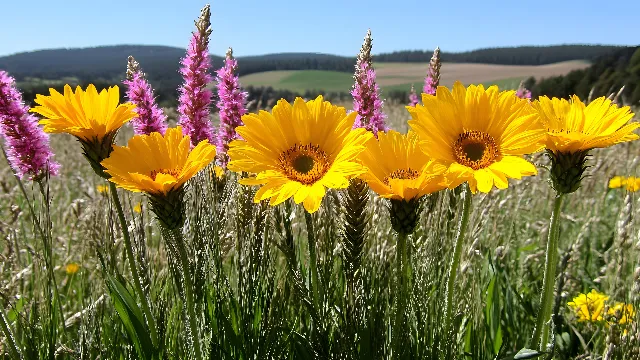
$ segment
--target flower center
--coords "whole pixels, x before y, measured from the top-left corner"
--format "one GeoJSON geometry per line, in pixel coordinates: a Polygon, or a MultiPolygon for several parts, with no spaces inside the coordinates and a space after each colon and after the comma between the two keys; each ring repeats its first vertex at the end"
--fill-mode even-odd
{"type": "Polygon", "coordinates": [[[320,147],[312,144],[304,145],[296,144],[287,150],[281,153],[278,159],[278,162],[282,171],[289,179],[308,185],[312,184],[321,179],[331,166],[329,159],[326,153],[320,149],[320,147]]]}
{"type": "Polygon", "coordinates": [[[419,172],[410,168],[406,169],[400,169],[396,170],[393,172],[388,176],[383,179],[383,181],[388,187],[389,185],[389,180],[391,179],[395,179],[410,180],[415,179],[419,177],[419,172]]]}
{"type": "Polygon", "coordinates": [[[163,174],[167,174],[172,176],[177,179],[178,178],[181,171],[178,169],[162,169],[162,168],[157,170],[153,170],[150,175],[151,179],[155,181],[158,174],[162,173],[163,174]]]}
{"type": "Polygon", "coordinates": [[[473,130],[465,132],[459,136],[453,147],[454,157],[458,163],[476,170],[482,169],[488,167],[500,157],[499,150],[494,139],[491,135],[480,131],[473,130]]]}

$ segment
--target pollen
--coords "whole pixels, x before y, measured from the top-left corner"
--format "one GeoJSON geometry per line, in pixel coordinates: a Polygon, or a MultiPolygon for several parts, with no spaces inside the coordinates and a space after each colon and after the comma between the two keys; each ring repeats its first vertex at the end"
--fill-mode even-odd
{"type": "Polygon", "coordinates": [[[331,166],[328,155],[316,145],[310,144],[305,145],[295,144],[295,145],[281,153],[278,159],[278,164],[285,175],[291,180],[299,182],[306,185],[312,184],[321,179],[331,166]]]}
{"type": "Polygon", "coordinates": [[[493,137],[487,133],[475,130],[463,132],[458,138],[453,147],[454,157],[458,163],[476,170],[482,169],[487,167],[499,160],[500,156],[499,150],[493,137]]]}

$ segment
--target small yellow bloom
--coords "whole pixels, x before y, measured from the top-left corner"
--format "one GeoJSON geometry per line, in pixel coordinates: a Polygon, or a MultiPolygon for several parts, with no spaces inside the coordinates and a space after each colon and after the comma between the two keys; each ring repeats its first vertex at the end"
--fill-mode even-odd
{"type": "Polygon", "coordinates": [[[284,99],[280,100],[271,112],[262,111],[258,114],[247,114],[242,117],[244,124],[236,129],[243,139],[231,142],[229,150],[230,161],[228,167],[231,171],[255,173],[255,177],[238,181],[245,185],[263,185],[256,193],[253,201],[258,202],[269,198],[272,206],[277,205],[292,197],[296,203],[302,203],[307,211],[312,213],[318,210],[325,193],[325,188],[346,188],[349,184],[349,179],[356,177],[366,170],[357,160],[357,156],[365,149],[365,143],[374,137],[364,129],[352,129],[356,113],[347,114],[344,108],[333,105],[320,97],[306,102],[298,97],[292,105],[284,99]]]}
{"type": "Polygon", "coordinates": [[[605,303],[609,298],[607,295],[600,293],[593,288],[589,294],[580,294],[567,304],[574,310],[579,321],[599,321],[603,320],[604,307],[605,303]]]}
{"type": "Polygon", "coordinates": [[[619,324],[626,324],[632,321],[635,317],[635,310],[632,304],[627,304],[618,302],[612,307],[608,308],[608,315],[614,316],[619,324]]]}
{"type": "Polygon", "coordinates": [[[142,204],[143,203],[139,202],[133,207],[133,211],[136,213],[141,213],[142,211],[142,204]]]}
{"type": "Polygon", "coordinates": [[[362,180],[366,181],[370,188],[384,198],[399,200],[408,200],[420,197],[446,188],[443,175],[446,170],[445,166],[434,162],[420,149],[418,136],[413,131],[409,131],[407,135],[403,135],[391,129],[388,133],[379,132],[377,140],[368,141],[366,150],[360,156],[361,162],[369,170],[360,176],[362,180]]]}
{"type": "Polygon", "coordinates": [[[66,265],[65,270],[68,275],[72,275],[74,274],[79,270],[80,266],[76,263],[70,263],[66,265]]]}
{"type": "Polygon", "coordinates": [[[115,86],[102,90],[99,94],[95,86],[90,84],[84,92],[79,85],[74,93],[69,85],[64,86],[64,95],[50,88],[50,96],[37,95],[35,101],[38,106],[30,110],[45,117],[40,122],[44,127],[44,131],[50,133],[68,133],[86,141],[99,141],[105,136],[118,130],[124,123],[137,116],[134,105],[130,103],[119,104],[119,87],[115,86]]]}
{"type": "Polygon", "coordinates": [[[539,151],[543,148],[542,141],[546,132],[542,127],[528,101],[516,97],[514,91],[499,91],[497,85],[485,89],[482,85],[465,87],[460,82],[456,82],[452,90],[439,86],[435,95],[422,94],[423,105],[410,106],[406,107],[412,118],[409,122],[410,127],[420,136],[422,149],[428,157],[445,166],[447,170],[445,176],[449,188],[454,188],[467,181],[472,192],[480,191],[488,193],[494,186],[503,190],[508,187],[508,178],[520,179],[524,176],[537,175],[537,170],[534,165],[524,159],[523,155],[539,151]]]}
{"type": "Polygon", "coordinates": [[[211,168],[210,173],[211,179],[215,179],[219,180],[223,179],[225,175],[225,171],[224,170],[221,166],[216,165],[212,167],[211,168]]]}
{"type": "Polygon", "coordinates": [[[109,185],[97,185],[96,188],[97,191],[102,194],[108,194],[109,192],[109,185]]]}
{"type": "Polygon", "coordinates": [[[214,159],[216,152],[215,147],[204,140],[191,150],[190,143],[190,137],[182,135],[182,127],[178,127],[167,130],[164,136],[159,133],[153,133],[149,135],[136,135],[130,139],[127,146],[115,146],[110,156],[101,163],[107,173],[112,176],[109,180],[120,187],[133,192],[145,192],[157,196],[161,196],[179,188],[214,159]]]}
{"type": "Polygon", "coordinates": [[[620,176],[616,176],[609,180],[609,188],[613,189],[618,188],[620,188],[627,185],[627,178],[625,177],[620,176]]]}
{"type": "Polygon", "coordinates": [[[620,143],[638,139],[638,135],[632,132],[639,127],[640,123],[635,122],[629,123],[634,115],[628,106],[620,108],[610,100],[603,97],[597,99],[586,105],[575,95],[569,101],[564,99],[541,97],[531,104],[537,111],[544,126],[548,131],[546,139],[546,147],[553,152],[574,153],[591,149],[608,147],[620,143]]]}

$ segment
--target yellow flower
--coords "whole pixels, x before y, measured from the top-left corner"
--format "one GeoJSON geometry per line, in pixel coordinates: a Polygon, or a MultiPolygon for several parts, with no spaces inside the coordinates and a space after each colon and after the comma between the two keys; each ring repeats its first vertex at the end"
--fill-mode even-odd
{"type": "Polygon", "coordinates": [[[622,187],[627,185],[627,178],[620,176],[616,176],[609,180],[609,188],[613,189],[622,187]]]}
{"type": "Polygon", "coordinates": [[[442,174],[447,170],[445,166],[433,162],[419,147],[419,140],[415,132],[409,131],[407,135],[403,135],[391,129],[388,133],[379,132],[377,141],[373,140],[368,142],[365,150],[360,156],[362,163],[368,170],[359,177],[366,181],[370,188],[384,198],[399,200],[408,200],[420,197],[446,188],[442,174]]]}
{"type": "Polygon", "coordinates": [[[76,273],[79,270],[80,266],[76,263],[70,263],[65,266],[65,270],[68,275],[72,275],[76,273]]]}
{"type": "Polygon", "coordinates": [[[600,293],[593,288],[589,294],[580,294],[567,304],[574,310],[579,321],[599,321],[603,320],[604,307],[605,303],[609,298],[607,295],[600,293]]]}
{"type": "Polygon", "coordinates": [[[548,131],[546,139],[546,147],[553,152],[574,153],[591,149],[608,147],[620,143],[638,139],[638,135],[632,132],[640,126],[638,122],[628,123],[634,116],[629,107],[620,108],[610,100],[603,97],[597,99],[586,105],[575,95],[569,100],[556,98],[550,99],[545,96],[541,97],[532,104],[539,114],[544,126],[548,131]]]}
{"type": "Polygon", "coordinates": [[[39,105],[31,110],[45,117],[40,122],[44,127],[44,131],[50,133],[68,133],[86,141],[99,140],[107,135],[116,131],[125,123],[136,116],[135,105],[129,103],[119,104],[119,87],[115,86],[105,89],[98,93],[95,87],[91,83],[84,92],[79,85],[74,93],[69,85],[64,86],[64,95],[50,88],[50,96],[37,95],[35,101],[39,105]]]}
{"type": "Polygon", "coordinates": [[[608,308],[608,315],[614,316],[619,324],[626,324],[632,321],[635,317],[635,310],[632,304],[627,304],[618,302],[612,307],[608,308]]]}
{"type": "Polygon", "coordinates": [[[108,194],[109,192],[109,185],[97,185],[96,188],[97,191],[102,194],[108,194]]]}
{"type": "Polygon", "coordinates": [[[133,207],[133,211],[137,213],[141,213],[142,211],[142,204],[143,203],[139,202],[133,207]]]}
{"type": "Polygon", "coordinates": [[[133,192],[144,192],[154,195],[161,196],[179,188],[214,159],[216,153],[215,147],[204,140],[192,149],[190,147],[190,137],[182,135],[182,127],[178,127],[167,130],[164,136],[159,133],[153,133],[149,135],[136,135],[130,139],[127,146],[115,146],[110,157],[101,162],[106,172],[112,176],[109,180],[120,187],[133,192]]]}
{"type": "Polygon", "coordinates": [[[280,100],[270,113],[262,110],[259,114],[249,114],[243,116],[244,125],[236,129],[243,139],[233,141],[228,152],[230,158],[229,169],[236,172],[246,172],[258,174],[253,178],[241,179],[239,183],[247,185],[263,185],[256,193],[254,201],[258,202],[270,198],[270,203],[273,207],[292,197],[296,203],[303,203],[306,210],[311,213],[317,211],[325,194],[325,188],[347,188],[350,179],[359,175],[365,171],[364,167],[357,162],[357,156],[365,149],[364,144],[374,136],[364,129],[351,130],[357,113],[346,114],[345,108],[333,105],[319,97],[305,103],[302,98],[296,98],[293,105],[284,100],[280,100]]]}
{"type": "Polygon", "coordinates": [[[210,175],[212,180],[215,179],[219,180],[224,178],[225,172],[224,174],[224,169],[220,166],[216,165],[210,168],[210,175]]]}
{"type": "Polygon", "coordinates": [[[420,145],[427,156],[447,167],[447,171],[445,175],[449,188],[454,188],[467,181],[472,191],[489,192],[494,186],[500,189],[508,188],[508,178],[520,179],[524,176],[536,175],[537,171],[534,165],[524,159],[523,155],[541,150],[545,133],[528,101],[515,97],[513,91],[499,91],[496,85],[485,89],[482,85],[465,87],[457,81],[452,90],[439,86],[435,95],[422,94],[423,105],[407,108],[412,117],[409,124],[421,139],[420,145]]]}

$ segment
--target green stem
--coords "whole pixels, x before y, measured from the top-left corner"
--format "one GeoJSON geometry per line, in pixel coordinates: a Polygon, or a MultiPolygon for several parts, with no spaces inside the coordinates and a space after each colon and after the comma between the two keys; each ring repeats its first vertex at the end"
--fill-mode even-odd
{"type": "Polygon", "coordinates": [[[12,358],[16,360],[22,360],[23,358],[22,354],[18,346],[15,341],[15,339],[5,316],[3,309],[0,309],[0,327],[5,336],[6,341],[8,350],[12,358]]]}
{"type": "Polygon", "coordinates": [[[137,293],[141,300],[142,305],[148,324],[151,334],[151,338],[154,346],[158,346],[158,338],[155,320],[151,311],[148,300],[144,291],[142,285],[135,261],[132,244],[130,238],[126,221],[121,203],[117,193],[116,185],[113,182],[109,182],[110,190],[118,216],[125,244],[130,270],[134,279],[134,286],[137,293]]]}
{"type": "Polygon", "coordinates": [[[461,255],[462,251],[462,246],[468,225],[471,206],[472,195],[468,183],[463,183],[463,193],[464,199],[462,211],[458,227],[458,231],[456,237],[454,251],[448,273],[448,278],[446,286],[446,289],[445,318],[446,331],[448,331],[451,325],[451,321],[453,305],[453,295],[455,287],[455,283],[461,255]]]}
{"type": "Polygon", "coordinates": [[[553,304],[555,277],[557,262],[557,254],[559,231],[559,223],[558,221],[564,194],[557,194],[554,203],[554,208],[551,217],[546,251],[545,264],[545,269],[543,281],[543,290],[540,302],[540,307],[536,321],[536,325],[531,345],[533,348],[538,347],[539,350],[544,351],[548,340],[549,332],[549,322],[553,304]]]}
{"type": "Polygon", "coordinates": [[[406,265],[407,261],[406,256],[406,250],[407,234],[402,233],[398,233],[396,249],[396,279],[395,302],[395,321],[393,325],[392,341],[394,357],[399,356],[402,352],[402,343],[400,340],[404,335],[404,316],[406,304],[407,279],[406,274],[406,265]]]}
{"type": "Polygon", "coordinates": [[[309,266],[310,268],[312,279],[312,288],[314,304],[316,308],[316,311],[320,311],[319,301],[320,299],[320,287],[321,285],[319,281],[316,248],[316,242],[313,224],[313,220],[311,214],[304,210],[307,229],[308,242],[310,262],[309,266]]]}
{"type": "Polygon", "coordinates": [[[184,289],[186,300],[187,314],[189,322],[189,329],[190,335],[194,349],[195,359],[198,360],[202,359],[196,315],[193,294],[193,287],[190,264],[188,256],[181,233],[177,230],[172,230],[175,244],[179,253],[179,254],[184,281],[184,289]]]}

